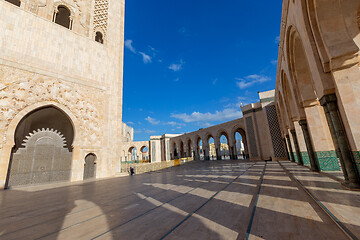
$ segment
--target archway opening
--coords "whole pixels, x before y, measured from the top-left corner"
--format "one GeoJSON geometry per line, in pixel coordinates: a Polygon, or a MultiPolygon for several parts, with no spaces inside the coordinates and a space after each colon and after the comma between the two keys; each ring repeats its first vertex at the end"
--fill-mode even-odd
{"type": "Polygon", "coordinates": [[[15,144],[13,147],[8,169],[6,187],[29,185],[48,183],[55,182],[70,181],[72,160],[72,145],[74,138],[74,131],[73,124],[69,117],[61,110],[52,106],[47,106],[35,110],[29,113],[20,121],[15,130],[14,139],[15,144]]]}
{"type": "Polygon", "coordinates": [[[89,153],[91,154],[86,155],[85,159],[84,168],[84,173],[83,178],[84,180],[89,179],[97,178],[96,177],[96,160],[97,158],[95,154],[93,153],[89,153]]]}
{"type": "Polygon", "coordinates": [[[134,147],[130,147],[128,151],[128,159],[131,161],[135,161],[135,163],[138,159],[137,153],[137,149],[134,147]]]}
{"type": "Polygon", "coordinates": [[[230,159],[230,150],[227,136],[224,133],[222,136],[221,134],[220,141],[220,150],[219,155],[220,153],[220,157],[222,160],[229,159],[230,159]]]}
{"type": "Polygon", "coordinates": [[[197,143],[197,153],[199,157],[199,160],[204,160],[203,144],[202,139],[200,138],[198,138],[197,143]]]}
{"type": "Polygon", "coordinates": [[[236,130],[234,134],[235,134],[235,150],[234,154],[237,159],[248,159],[249,157],[248,148],[245,131],[242,129],[240,128],[236,130]]]}
{"type": "Polygon", "coordinates": [[[147,146],[143,146],[140,150],[141,152],[141,158],[143,162],[149,162],[149,151],[147,146]]]}
{"type": "Polygon", "coordinates": [[[214,139],[211,135],[208,140],[209,148],[209,160],[216,160],[217,157],[215,143],[214,139]]]}
{"type": "Polygon", "coordinates": [[[244,151],[244,147],[241,134],[238,132],[236,132],[235,135],[235,148],[237,159],[244,159],[245,157],[244,151]]]}
{"type": "Polygon", "coordinates": [[[55,14],[55,18],[54,22],[66,28],[71,29],[71,18],[70,20],[71,13],[69,9],[65,6],[64,5],[60,5],[59,7],[58,5],[57,11],[55,14]]]}

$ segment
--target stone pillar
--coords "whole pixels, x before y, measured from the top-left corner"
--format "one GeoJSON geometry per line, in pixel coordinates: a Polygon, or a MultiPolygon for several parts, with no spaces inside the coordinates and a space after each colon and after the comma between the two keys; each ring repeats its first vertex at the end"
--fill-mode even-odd
{"type": "Polygon", "coordinates": [[[313,146],[308,128],[307,121],[305,120],[300,120],[299,123],[302,129],[306,146],[309,157],[310,162],[312,171],[320,171],[319,163],[318,163],[315,152],[314,151],[313,146]]]}
{"type": "Polygon", "coordinates": [[[322,99],[323,100],[321,103],[321,104],[324,108],[326,116],[329,126],[332,137],[337,155],[339,159],[344,177],[345,181],[346,182],[350,181],[349,180],[343,157],[340,149],[338,140],[336,136],[336,133],[334,125],[331,118],[330,112],[325,101],[322,99]]]}
{"type": "Polygon", "coordinates": [[[286,136],[284,139],[283,137],[284,144],[288,159],[290,160],[290,156],[287,144],[286,140],[286,136]]]}
{"type": "Polygon", "coordinates": [[[218,139],[214,139],[214,143],[216,156],[216,160],[221,160],[221,151],[220,151],[221,149],[220,138],[218,139]]]}
{"type": "Polygon", "coordinates": [[[291,158],[290,160],[293,162],[295,162],[294,152],[293,152],[291,143],[290,136],[288,135],[286,135],[286,138],[288,143],[289,151],[291,158]]]}
{"type": "Polygon", "coordinates": [[[209,146],[207,145],[203,145],[204,160],[210,160],[209,151],[209,146]]]}
{"type": "Polygon", "coordinates": [[[295,150],[297,155],[298,161],[298,165],[304,165],[303,162],[301,154],[299,145],[298,140],[296,135],[296,131],[294,130],[289,131],[291,132],[294,144],[295,150]]]}
{"type": "Polygon", "coordinates": [[[222,159],[221,156],[221,151],[220,146],[216,146],[215,149],[216,147],[216,158],[217,160],[221,160],[222,159]]]}
{"type": "Polygon", "coordinates": [[[344,165],[345,172],[343,168],[344,177],[348,177],[348,181],[345,183],[351,188],[360,188],[360,183],[359,174],[354,160],[352,155],[348,141],[343,124],[338,108],[336,94],[330,94],[322,97],[321,101],[321,105],[325,108],[325,112],[327,112],[330,120],[329,124],[332,128],[331,133],[333,136],[335,148],[338,146],[341,157],[341,165],[344,165]]]}
{"type": "Polygon", "coordinates": [[[236,146],[234,147],[235,146],[230,146],[229,151],[230,149],[230,153],[231,159],[236,160],[237,158],[236,150],[236,146]]]}

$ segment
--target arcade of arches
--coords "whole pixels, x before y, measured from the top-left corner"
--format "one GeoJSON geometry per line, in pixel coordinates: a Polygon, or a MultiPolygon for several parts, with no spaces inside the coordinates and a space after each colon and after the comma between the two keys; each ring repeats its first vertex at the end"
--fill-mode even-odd
{"type": "Polygon", "coordinates": [[[276,84],[276,90],[258,93],[260,101],[242,107],[242,118],[181,135],[169,134],[151,137],[149,141],[134,142],[134,129],[122,122],[124,31],[125,0],[63,0],[59,1],[31,0],[0,0],[0,31],[4,36],[0,41],[0,188],[26,186],[7,191],[0,192],[0,239],[278,239],[358,239],[360,235],[360,192],[348,190],[359,188],[360,178],[360,73],[360,0],[283,0],[283,6],[276,84]],[[124,177],[116,177],[124,165],[145,163],[153,173],[124,177]],[[157,172],[156,165],[175,168],[157,172]],[[85,183],[66,183],[85,180],[85,183]],[[46,183],[50,185],[31,186],[46,183]]]}
{"type": "Polygon", "coordinates": [[[359,56],[360,38],[360,1],[319,1],[284,1],[276,84],[275,102],[280,121],[282,136],[287,145],[291,160],[301,165],[308,165],[313,171],[338,172],[337,176],[343,179],[345,185],[351,188],[360,188],[360,117],[360,99],[358,91],[360,84],[359,56]]]}
{"type": "Polygon", "coordinates": [[[243,118],[238,119],[193,132],[170,138],[170,155],[171,159],[186,158],[191,157],[197,160],[211,160],[234,159],[250,159],[251,161],[262,160],[282,160],[287,159],[286,148],[281,136],[280,128],[274,103],[274,91],[259,93],[260,101],[259,102],[242,107],[243,118]]]}
{"type": "Polygon", "coordinates": [[[124,142],[121,147],[123,148],[122,153],[120,157],[120,162],[148,162],[150,161],[149,152],[150,144],[149,146],[149,141],[138,141],[136,142],[130,141],[128,142],[124,142]]]}
{"type": "Polygon", "coordinates": [[[133,129],[122,122],[122,70],[122,61],[123,45],[112,44],[123,38],[124,1],[108,9],[107,1],[95,1],[95,12],[87,11],[91,7],[85,2],[76,9],[67,5],[66,1],[51,2],[45,6],[26,4],[22,1],[9,0],[0,2],[1,15],[0,20],[5,23],[12,19],[18,19],[10,30],[3,24],[2,32],[7,32],[7,41],[17,46],[16,55],[8,45],[1,45],[2,54],[0,96],[1,107],[0,124],[0,187],[64,181],[76,181],[89,178],[114,176],[119,170],[121,162],[132,161],[149,161],[156,162],[192,156],[196,160],[224,159],[283,160],[288,158],[300,164],[307,165],[314,171],[332,172],[343,178],[347,186],[353,188],[360,187],[360,120],[358,116],[360,101],[356,91],[359,87],[360,0],[345,1],[331,0],[326,4],[319,0],[309,1],[284,1],[277,75],[275,91],[260,93],[260,102],[242,107],[243,118],[178,136],[153,136],[150,141],[133,142],[133,129]],[[108,35],[106,27],[120,24],[122,27],[108,35]],[[58,51],[58,46],[63,46],[59,55],[68,57],[63,62],[53,53],[58,51]],[[31,24],[39,25],[43,30],[40,34],[31,24]],[[112,52],[104,55],[104,50],[111,47],[112,52]],[[30,30],[22,36],[23,28],[30,30]],[[89,54],[102,57],[89,58],[89,54]],[[71,30],[59,27],[55,22],[71,30]],[[104,44],[94,44],[94,40],[104,44]],[[110,19],[108,11],[113,13],[110,19]]]}

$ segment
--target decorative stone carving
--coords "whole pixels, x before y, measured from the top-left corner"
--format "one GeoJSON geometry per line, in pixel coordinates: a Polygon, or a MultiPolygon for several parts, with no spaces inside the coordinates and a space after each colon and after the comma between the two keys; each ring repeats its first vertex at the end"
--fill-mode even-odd
{"type": "Polygon", "coordinates": [[[80,25],[84,28],[88,30],[89,28],[89,15],[90,11],[89,10],[90,6],[89,2],[91,1],[77,0],[73,0],[79,12],[79,17],[80,25]]]}
{"type": "Polygon", "coordinates": [[[108,10],[108,0],[95,0],[94,13],[94,32],[100,30],[103,34],[105,38],[107,30],[108,10]]]}
{"type": "Polygon", "coordinates": [[[38,11],[39,7],[45,7],[47,4],[47,0],[28,0],[28,11],[29,11],[35,14],[38,14],[38,11]]]}
{"type": "Polygon", "coordinates": [[[22,81],[6,86],[0,90],[0,134],[5,137],[0,140],[0,148],[1,148],[6,139],[6,132],[11,121],[22,109],[39,102],[50,101],[58,103],[68,108],[76,117],[79,123],[80,128],[77,133],[80,138],[80,144],[86,146],[101,146],[102,141],[100,131],[100,116],[96,107],[92,104],[82,95],[72,87],[65,84],[57,80],[44,79],[34,81],[22,81]]]}

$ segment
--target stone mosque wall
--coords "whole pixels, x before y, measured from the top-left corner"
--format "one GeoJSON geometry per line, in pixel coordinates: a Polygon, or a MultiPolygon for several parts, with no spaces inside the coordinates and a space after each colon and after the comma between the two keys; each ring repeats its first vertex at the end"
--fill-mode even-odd
{"type": "Polygon", "coordinates": [[[330,0],[298,1],[284,0],[283,7],[278,60],[275,101],[280,123],[282,137],[286,140],[290,157],[293,161],[310,166],[313,171],[342,171],[347,187],[360,188],[360,127],[360,99],[359,95],[360,81],[359,59],[360,39],[360,0],[330,0]]]}
{"type": "MultiPolygon", "coordinates": [[[[46,114],[41,118],[37,119],[31,118],[32,114],[42,108],[49,107],[60,110],[70,121],[74,131],[70,151],[72,156],[70,181],[83,180],[84,174],[85,158],[90,154],[96,156],[92,162],[97,166],[89,169],[96,169],[96,177],[114,176],[119,161],[120,149],[116,147],[129,136],[132,138],[133,130],[122,123],[123,46],[124,42],[124,0],[64,0],[60,1],[46,0],[26,0],[18,1],[20,6],[9,2],[18,2],[14,0],[8,1],[0,0],[0,29],[1,33],[0,38],[0,184],[3,188],[11,175],[11,159],[16,159],[19,151],[25,151],[23,146],[19,145],[17,137],[27,135],[29,133],[19,133],[18,125],[24,120],[29,130],[33,126],[40,126],[36,131],[49,128],[52,124],[46,114]],[[68,21],[68,27],[59,24],[64,20],[59,17],[62,10],[70,15],[64,19],[68,21]]],[[[39,169],[46,169],[46,164],[39,163],[39,169]]]]}

